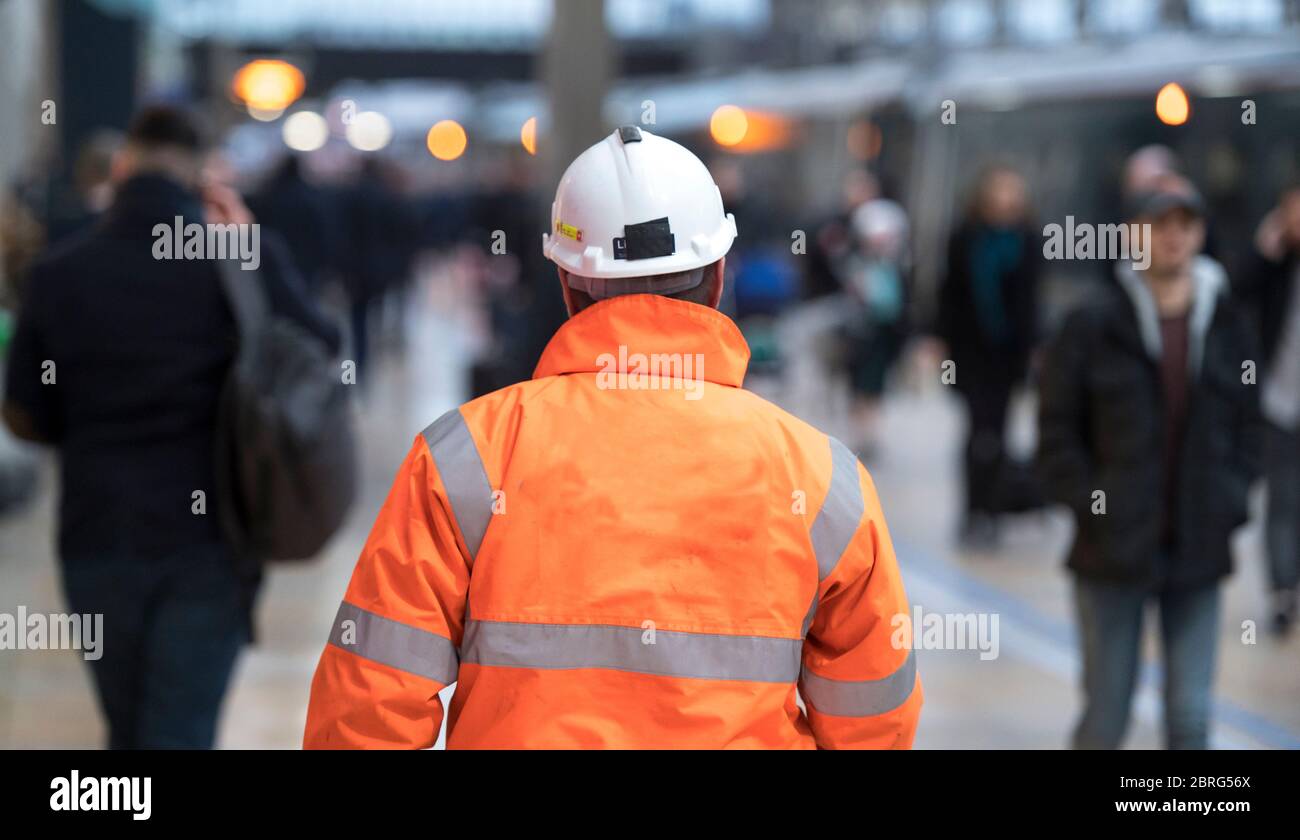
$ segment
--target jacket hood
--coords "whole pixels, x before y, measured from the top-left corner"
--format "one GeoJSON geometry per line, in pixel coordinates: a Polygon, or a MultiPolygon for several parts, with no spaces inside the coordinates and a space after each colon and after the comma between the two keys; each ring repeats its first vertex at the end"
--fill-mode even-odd
{"type": "MultiPolygon", "coordinates": [[[[1199,376],[1204,352],[1205,339],[1217,308],[1219,299],[1226,291],[1228,286],[1226,273],[1218,262],[1205,255],[1197,255],[1192,264],[1193,300],[1189,316],[1189,370],[1193,377],[1199,376]]],[[[1115,272],[1118,283],[1133,305],[1144,347],[1149,357],[1157,361],[1162,356],[1161,335],[1158,313],[1155,300],[1143,279],[1125,262],[1117,262],[1115,272]]]]}

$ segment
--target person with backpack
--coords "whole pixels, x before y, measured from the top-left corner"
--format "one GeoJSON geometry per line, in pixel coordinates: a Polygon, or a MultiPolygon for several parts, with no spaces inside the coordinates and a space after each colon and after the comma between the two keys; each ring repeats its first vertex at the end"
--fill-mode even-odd
{"type": "MultiPolygon", "coordinates": [[[[69,610],[103,616],[104,655],[90,663],[112,748],[212,747],[219,708],[239,652],[250,637],[252,603],[257,583],[224,526],[216,456],[220,410],[241,339],[218,265],[211,259],[160,259],[158,225],[170,230],[177,216],[185,223],[251,225],[251,217],[233,190],[204,182],[203,132],[187,113],[168,107],[147,107],[135,117],[112,169],[116,195],[98,223],[38,260],[31,271],[8,359],[3,416],[14,435],[55,447],[60,457],[62,491],[57,544],[69,610]]],[[[323,354],[337,352],[340,335],[312,306],[295,283],[291,266],[270,239],[263,241],[257,272],[245,272],[244,282],[261,284],[269,311],[313,337],[323,354]]]]}

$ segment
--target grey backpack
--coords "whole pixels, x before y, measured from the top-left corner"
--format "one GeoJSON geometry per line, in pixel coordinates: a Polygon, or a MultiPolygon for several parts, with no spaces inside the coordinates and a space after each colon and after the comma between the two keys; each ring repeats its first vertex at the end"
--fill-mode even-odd
{"type": "Polygon", "coordinates": [[[238,351],[224,387],[219,410],[217,468],[219,504],[223,529],[242,558],[260,560],[297,560],[315,556],[342,523],[354,496],[356,481],[356,451],[349,398],[338,367],[322,341],[291,321],[273,314],[258,272],[241,270],[234,260],[219,260],[222,286],[236,321],[239,335],[238,351]]]}

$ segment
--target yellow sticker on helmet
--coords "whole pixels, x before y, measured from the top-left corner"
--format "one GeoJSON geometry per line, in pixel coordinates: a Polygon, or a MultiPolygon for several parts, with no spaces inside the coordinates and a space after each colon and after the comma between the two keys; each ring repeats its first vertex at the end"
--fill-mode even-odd
{"type": "Polygon", "coordinates": [[[556,229],[562,235],[580,242],[582,241],[582,231],[578,228],[572,225],[566,224],[557,220],[556,225],[556,229]]]}

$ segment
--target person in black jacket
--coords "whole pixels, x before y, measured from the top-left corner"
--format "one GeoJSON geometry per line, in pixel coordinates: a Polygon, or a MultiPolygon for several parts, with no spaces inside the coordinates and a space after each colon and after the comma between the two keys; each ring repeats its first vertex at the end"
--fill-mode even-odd
{"type": "Polygon", "coordinates": [[[304,178],[302,161],[293,153],[284,158],[257,192],[248,197],[248,205],[264,232],[275,232],[286,244],[297,272],[311,294],[317,295],[324,284],[327,272],[341,260],[345,240],[343,226],[336,218],[337,214],[327,191],[314,185],[304,178]]]}
{"type": "Polygon", "coordinates": [[[1221,579],[1231,572],[1230,536],[1247,518],[1247,493],[1259,465],[1258,388],[1243,366],[1258,358],[1256,338],[1242,312],[1230,301],[1223,269],[1200,251],[1204,229],[1200,198],[1182,191],[1140,195],[1130,219],[1148,226],[1149,268],[1136,272],[1130,262],[1115,263],[1115,284],[1100,284],[1092,302],[1070,315],[1048,348],[1040,375],[1039,461],[1051,496],[1073,512],[1077,530],[1067,563],[1073,575],[1084,664],[1085,710],[1072,739],[1077,748],[1116,748],[1124,738],[1138,666],[1144,605],[1152,598],[1159,603],[1165,670],[1165,733],[1169,748],[1203,748],[1207,746],[1221,579]]]}
{"type": "MultiPolygon", "coordinates": [[[[62,481],[58,542],[66,598],[73,613],[103,616],[102,657],[90,661],[112,748],[211,747],[219,708],[239,650],[249,637],[253,589],[220,529],[215,456],[218,403],[237,345],[236,327],[212,259],[160,259],[158,226],[169,232],[178,216],[185,223],[248,223],[247,211],[229,187],[200,188],[203,160],[200,130],[184,112],[158,106],[138,113],[114,168],[116,187],[112,204],[95,226],[61,245],[33,266],[7,362],[3,418],[17,436],[58,448],[62,481]]],[[[336,353],[340,336],[311,308],[270,240],[262,243],[260,274],[272,309],[315,335],[336,353]]]]}
{"type": "Polygon", "coordinates": [[[997,541],[998,488],[1006,471],[1004,441],[1007,415],[1014,387],[1026,377],[1037,338],[1037,288],[1041,262],[1040,239],[1029,223],[1024,180],[1015,170],[994,166],[981,177],[969,215],[949,240],[946,274],[940,288],[937,334],[947,345],[947,358],[955,364],[955,387],[967,406],[969,418],[964,461],[965,483],[965,513],[961,529],[962,542],[973,547],[988,547],[997,541]]]}
{"type": "Polygon", "coordinates": [[[1257,324],[1263,345],[1258,369],[1264,389],[1262,408],[1268,421],[1266,472],[1269,497],[1265,530],[1270,582],[1273,592],[1273,630],[1280,635],[1287,633],[1297,622],[1300,581],[1300,184],[1283,191],[1277,206],[1259,227],[1256,262],[1235,287],[1257,324]]]}

